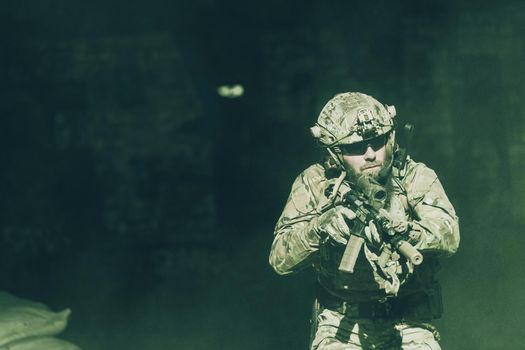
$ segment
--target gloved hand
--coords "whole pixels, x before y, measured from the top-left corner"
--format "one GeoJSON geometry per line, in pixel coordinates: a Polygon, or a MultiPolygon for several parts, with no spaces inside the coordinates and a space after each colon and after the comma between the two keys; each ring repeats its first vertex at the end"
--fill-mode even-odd
{"type": "Polygon", "coordinates": [[[357,216],[350,208],[339,205],[326,211],[317,218],[317,229],[320,235],[323,236],[328,235],[335,241],[344,245],[347,243],[348,238],[350,235],[350,229],[347,222],[348,220],[352,220],[357,216]]]}
{"type": "Polygon", "coordinates": [[[394,214],[384,209],[380,209],[380,213],[381,215],[389,220],[393,229],[394,229],[396,233],[401,234],[405,233],[408,229],[409,227],[409,223],[404,216],[394,214]]]}
{"type": "Polygon", "coordinates": [[[380,235],[376,225],[375,225],[374,221],[370,220],[368,226],[365,227],[364,232],[368,243],[378,247],[382,244],[382,240],[381,235],[380,235]]]}
{"type": "MultiPolygon", "coordinates": [[[[397,234],[404,236],[404,239],[408,241],[409,243],[414,244],[418,242],[420,238],[421,234],[421,228],[417,224],[412,221],[407,221],[404,216],[395,215],[387,211],[388,210],[381,209],[380,212],[383,217],[387,218],[390,222],[391,226],[397,234]]],[[[379,242],[380,236],[377,229],[375,225],[371,221],[369,228],[365,228],[365,233],[370,241],[379,242]]]]}
{"type": "MultiPolygon", "coordinates": [[[[404,217],[400,217],[392,214],[386,210],[380,208],[380,215],[385,218],[389,221],[391,226],[397,234],[405,234],[409,228],[409,222],[404,219],[404,217]]],[[[374,221],[370,221],[368,225],[364,231],[367,240],[371,245],[379,248],[382,244],[383,240],[376,225],[374,221]]]]}

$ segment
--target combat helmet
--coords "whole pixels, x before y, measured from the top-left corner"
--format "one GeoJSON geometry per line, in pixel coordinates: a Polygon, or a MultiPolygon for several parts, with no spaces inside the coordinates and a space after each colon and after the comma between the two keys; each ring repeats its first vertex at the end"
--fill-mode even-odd
{"type": "Polygon", "coordinates": [[[321,111],[316,124],[310,130],[312,135],[317,141],[322,146],[327,150],[329,157],[325,159],[324,166],[330,176],[338,176],[342,171],[345,175],[345,170],[341,156],[341,146],[348,145],[368,140],[388,133],[394,129],[395,125],[394,117],[396,116],[396,111],[394,106],[383,105],[373,97],[359,92],[346,92],[337,95],[327,102],[321,111]]]}
{"type": "Polygon", "coordinates": [[[315,139],[321,144],[326,147],[332,147],[340,145],[351,144],[367,140],[387,133],[394,128],[394,119],[396,112],[394,106],[383,105],[371,96],[362,93],[354,92],[345,92],[337,95],[327,102],[321,111],[316,124],[310,130],[315,139]]]}

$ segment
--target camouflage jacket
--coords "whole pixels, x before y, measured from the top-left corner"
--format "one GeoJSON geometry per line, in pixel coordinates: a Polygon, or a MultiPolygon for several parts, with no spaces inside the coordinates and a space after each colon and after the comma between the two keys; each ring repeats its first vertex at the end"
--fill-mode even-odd
{"type": "MultiPolygon", "coordinates": [[[[278,274],[289,274],[312,265],[317,269],[319,282],[332,293],[348,300],[370,300],[379,299],[385,295],[385,287],[377,273],[369,266],[370,255],[362,253],[358,259],[355,272],[351,275],[340,273],[337,269],[344,247],[332,241],[322,240],[316,230],[317,218],[321,213],[321,208],[329,201],[325,194],[328,187],[334,183],[336,179],[327,179],[322,165],[314,164],[301,173],[296,179],[284,209],[275,227],[274,238],[269,259],[271,265],[278,274]]],[[[436,257],[442,255],[450,255],[458,250],[459,240],[458,218],[435,172],[421,163],[415,162],[409,159],[405,171],[405,175],[397,181],[390,179],[392,196],[397,198],[401,204],[403,214],[420,233],[420,237],[415,247],[426,256],[423,264],[415,268],[405,269],[399,294],[407,294],[415,290],[436,288],[433,276],[438,266],[436,257]]],[[[344,185],[350,186],[345,180],[344,185]]]]}

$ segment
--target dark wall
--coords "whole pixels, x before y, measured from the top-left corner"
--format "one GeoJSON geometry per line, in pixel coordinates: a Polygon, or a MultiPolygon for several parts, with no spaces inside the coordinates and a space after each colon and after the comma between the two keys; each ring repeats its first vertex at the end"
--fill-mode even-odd
{"type": "Polygon", "coordinates": [[[2,45],[0,51],[0,271],[4,290],[49,304],[56,309],[71,307],[74,315],[64,336],[87,349],[202,349],[304,349],[314,281],[311,271],[284,278],[276,276],[266,264],[274,226],[295,175],[320,156],[307,132],[324,103],[338,91],[362,91],[396,107],[402,122],[411,121],[417,126],[412,155],[436,170],[461,218],[462,246],[457,255],[444,262],[442,276],[446,314],[439,324],[446,349],[522,349],[519,320],[523,317],[525,276],[521,264],[523,212],[525,137],[521,98],[524,94],[525,10],[519,1],[466,3],[460,1],[286,2],[194,1],[60,1],[5,3],[0,13],[2,45]],[[242,83],[245,94],[236,100],[218,96],[218,86],[242,83]]]}

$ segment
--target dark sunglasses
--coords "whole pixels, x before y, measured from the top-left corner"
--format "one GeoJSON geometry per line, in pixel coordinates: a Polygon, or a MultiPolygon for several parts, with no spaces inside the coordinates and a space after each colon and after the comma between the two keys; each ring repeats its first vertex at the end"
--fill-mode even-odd
{"type": "Polygon", "coordinates": [[[377,151],[381,148],[386,145],[387,140],[390,133],[386,133],[377,137],[367,140],[362,141],[357,143],[345,145],[339,145],[341,150],[344,155],[360,155],[365,154],[369,146],[375,151],[377,151]]]}

